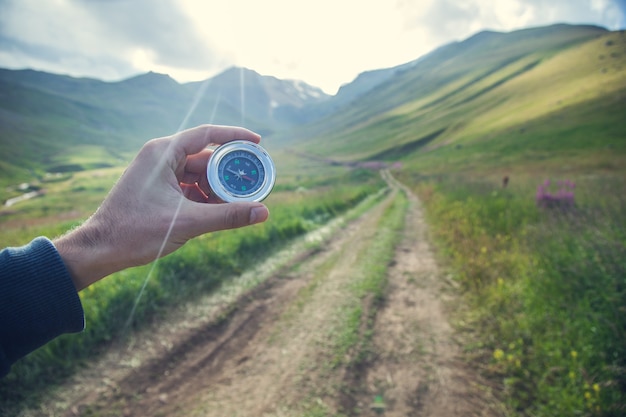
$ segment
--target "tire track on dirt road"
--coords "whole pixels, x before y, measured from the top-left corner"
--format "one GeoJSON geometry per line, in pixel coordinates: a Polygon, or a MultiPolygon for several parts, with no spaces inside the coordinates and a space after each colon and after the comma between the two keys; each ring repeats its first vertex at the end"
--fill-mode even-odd
{"type": "Polygon", "coordinates": [[[82,379],[81,397],[73,396],[65,413],[53,415],[82,416],[264,416],[421,416],[493,416],[484,395],[479,389],[480,382],[462,360],[445,307],[455,296],[449,285],[443,282],[427,238],[426,227],[417,198],[386,172],[382,173],[391,190],[357,219],[342,226],[316,250],[303,253],[283,269],[244,294],[211,319],[184,330],[185,322],[173,325],[166,332],[159,329],[146,336],[151,342],[138,342],[137,346],[159,346],[146,354],[149,358],[122,372],[108,372],[104,386],[98,376],[104,370],[94,370],[92,378],[82,379]],[[409,197],[409,203],[402,239],[387,270],[387,284],[383,304],[372,304],[371,297],[357,296],[353,288],[365,274],[368,257],[388,226],[386,218],[399,201],[404,201],[403,193],[409,197]],[[347,321],[362,306],[359,331],[349,350],[341,350],[347,321]]]}
{"type": "Polygon", "coordinates": [[[459,299],[450,282],[445,280],[438,266],[428,239],[427,227],[418,198],[406,187],[398,182],[387,172],[383,172],[385,179],[391,186],[400,188],[407,194],[410,204],[405,223],[403,240],[397,249],[395,258],[388,271],[388,285],[384,304],[379,310],[374,324],[373,359],[362,364],[359,377],[364,383],[364,389],[353,401],[362,406],[369,403],[371,411],[362,415],[409,416],[497,416],[490,394],[485,390],[486,384],[462,357],[462,348],[450,323],[450,306],[459,299]]]}
{"type": "Polygon", "coordinates": [[[341,383],[342,369],[329,369],[326,364],[332,354],[332,334],[340,326],[339,319],[352,300],[347,296],[360,262],[359,256],[375,239],[379,222],[397,194],[389,193],[363,215],[342,227],[311,256],[305,257],[291,267],[272,277],[240,298],[221,323],[209,323],[181,340],[171,340],[173,347],[109,384],[112,388],[103,391],[95,398],[76,402],[66,415],[103,416],[123,415],[136,416],[227,416],[302,415],[312,402],[327,401],[329,410],[337,411],[332,385],[341,383]]]}

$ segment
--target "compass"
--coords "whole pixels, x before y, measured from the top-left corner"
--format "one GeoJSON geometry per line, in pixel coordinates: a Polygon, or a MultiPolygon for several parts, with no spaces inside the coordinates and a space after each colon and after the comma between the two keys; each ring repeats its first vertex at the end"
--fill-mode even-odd
{"type": "Polygon", "coordinates": [[[267,151],[260,146],[248,141],[239,140],[226,143],[218,147],[211,156],[207,168],[207,177],[210,186],[215,195],[225,202],[258,202],[266,198],[271,192],[275,182],[275,166],[267,151]]]}

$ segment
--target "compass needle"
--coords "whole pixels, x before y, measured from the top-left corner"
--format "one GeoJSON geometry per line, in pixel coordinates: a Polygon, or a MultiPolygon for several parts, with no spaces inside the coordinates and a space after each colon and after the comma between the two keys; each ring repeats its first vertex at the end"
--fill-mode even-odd
{"type": "Polygon", "coordinates": [[[273,188],[275,180],[275,169],[274,164],[268,153],[260,146],[248,141],[233,141],[218,147],[207,164],[207,178],[214,193],[224,202],[249,201],[261,201],[267,197],[273,188]]]}

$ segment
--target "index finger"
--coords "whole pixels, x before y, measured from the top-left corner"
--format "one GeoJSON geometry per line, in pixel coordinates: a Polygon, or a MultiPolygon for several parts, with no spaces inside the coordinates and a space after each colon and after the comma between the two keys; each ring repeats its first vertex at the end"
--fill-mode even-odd
{"type": "Polygon", "coordinates": [[[191,155],[199,153],[208,146],[212,144],[219,145],[235,140],[247,140],[255,143],[259,143],[261,139],[260,135],[245,128],[233,126],[207,125],[202,125],[197,127],[182,131],[173,136],[173,144],[175,152],[182,151],[186,155],[191,155]]]}

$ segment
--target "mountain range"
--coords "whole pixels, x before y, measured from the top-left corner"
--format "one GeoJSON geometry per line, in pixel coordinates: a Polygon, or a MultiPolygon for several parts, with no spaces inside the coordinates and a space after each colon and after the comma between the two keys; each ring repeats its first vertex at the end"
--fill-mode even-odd
{"type": "Polygon", "coordinates": [[[231,68],[205,81],[181,84],[166,75],[152,72],[116,82],[108,82],[87,78],[76,78],[37,71],[0,69],[0,176],[3,186],[41,172],[60,170],[59,155],[81,146],[101,147],[113,156],[137,150],[145,140],[202,123],[243,125],[262,134],[274,148],[295,148],[348,160],[396,159],[432,143],[461,143],[477,136],[494,137],[504,129],[517,129],[552,112],[573,111],[582,104],[613,97],[609,111],[616,112],[624,103],[624,32],[608,32],[601,27],[560,24],[505,33],[483,31],[465,40],[445,45],[413,61],[396,67],[365,72],[331,96],[301,81],[282,80],[243,68],[231,68]],[[579,92],[586,81],[589,85],[585,94],[579,92]],[[518,113],[502,115],[503,109],[518,113]],[[484,114],[492,115],[487,123],[484,114]]]}

